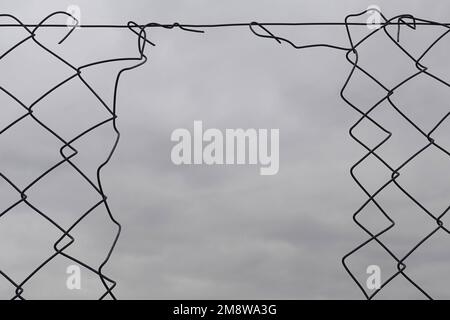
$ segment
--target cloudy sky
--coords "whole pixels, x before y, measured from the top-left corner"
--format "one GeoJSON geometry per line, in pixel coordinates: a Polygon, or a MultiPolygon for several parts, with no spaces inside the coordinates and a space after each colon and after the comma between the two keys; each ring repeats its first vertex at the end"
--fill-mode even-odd
{"type": "MultiPolygon", "coordinates": [[[[301,50],[254,36],[247,27],[205,30],[204,34],[174,30],[148,29],[148,38],[157,45],[147,48],[148,63],[123,75],[117,98],[117,124],[122,136],[111,163],[103,170],[103,184],[112,213],[124,228],[115,250],[103,273],[118,282],[115,294],[120,299],[343,299],[361,299],[363,295],[341,265],[341,258],[369,237],[352,222],[352,214],[366,201],[365,195],[352,179],[348,169],[366,153],[347,133],[359,116],[338,96],[351,67],[343,51],[321,48],[301,50]],[[280,128],[280,170],[276,176],[259,176],[259,166],[175,166],[170,159],[172,131],[179,128],[193,129],[193,120],[202,120],[205,128],[280,128]]],[[[278,0],[218,1],[15,1],[3,0],[2,13],[13,14],[25,23],[37,23],[49,14],[76,4],[81,10],[81,24],[171,23],[276,22],[342,22],[347,14],[360,12],[376,4],[388,18],[402,13],[448,23],[449,1],[335,1],[278,0]]],[[[52,254],[61,232],[23,203],[0,218],[0,269],[19,283],[52,254]]],[[[0,171],[22,189],[59,160],[61,143],[28,117],[0,135],[0,171]]],[[[0,85],[28,105],[55,84],[72,75],[73,71],[29,40],[0,60],[0,85]]],[[[125,29],[80,29],[58,46],[67,29],[38,29],[36,38],[75,66],[109,58],[138,57],[137,35],[125,29]]],[[[99,200],[98,194],[71,166],[64,164],[26,191],[30,203],[66,228],[99,200]]],[[[35,105],[34,115],[67,140],[108,117],[107,112],[81,82],[74,79],[35,105]]],[[[433,146],[403,170],[399,182],[432,213],[439,216],[448,206],[450,158],[433,146]]],[[[435,222],[393,185],[379,194],[380,203],[397,224],[382,239],[401,258],[437,226],[435,222]]],[[[425,131],[430,131],[448,111],[448,87],[429,77],[421,75],[394,93],[392,100],[425,131]]],[[[450,298],[446,274],[449,266],[448,235],[441,229],[406,261],[408,275],[435,298],[450,298]]],[[[82,290],[66,289],[66,268],[74,262],[58,255],[24,285],[24,298],[97,298],[105,291],[97,275],[82,267],[82,290]]],[[[105,258],[117,230],[102,207],[97,208],[71,232],[76,242],[65,251],[96,269],[105,258]]],[[[360,63],[389,88],[417,71],[414,64],[382,32],[359,50],[360,63]]],[[[372,116],[394,134],[379,152],[392,167],[397,167],[428,142],[386,102],[372,116]]],[[[79,153],[73,160],[91,179],[95,179],[95,167],[104,161],[114,141],[114,130],[106,124],[73,144],[79,153]]],[[[272,31],[300,44],[325,43],[348,47],[345,26],[273,27],[272,31]]],[[[396,262],[374,243],[357,252],[348,263],[363,284],[367,265],[380,265],[384,281],[396,272],[396,262]]],[[[82,74],[107,104],[111,105],[116,71],[134,64],[123,62],[85,70],[82,74]]],[[[444,27],[419,26],[416,30],[402,29],[401,43],[417,57],[444,31],[444,27]]],[[[381,89],[358,73],[348,86],[347,97],[363,109],[384,95],[381,89]]],[[[371,193],[390,179],[391,172],[373,157],[356,169],[356,173],[371,193]]],[[[433,74],[449,81],[448,36],[422,61],[433,74]]],[[[419,291],[399,276],[380,293],[379,298],[423,298],[419,291]]],[[[25,113],[22,108],[4,94],[0,98],[0,130],[25,113]]],[[[0,54],[27,35],[23,29],[0,28],[0,54]]],[[[373,206],[368,206],[360,219],[372,230],[381,231],[388,223],[373,206]]],[[[384,134],[366,122],[354,131],[372,147],[384,138],[384,134]]],[[[0,182],[0,212],[19,200],[21,196],[4,181],[0,182]]],[[[450,147],[449,126],[445,122],[433,136],[444,147],[450,147]]],[[[0,278],[0,298],[12,298],[15,287],[0,278]]],[[[370,31],[363,25],[352,28],[357,39],[370,31]]],[[[66,17],[55,17],[49,23],[65,23],[66,17]]],[[[0,23],[12,23],[5,16],[0,23]]]]}

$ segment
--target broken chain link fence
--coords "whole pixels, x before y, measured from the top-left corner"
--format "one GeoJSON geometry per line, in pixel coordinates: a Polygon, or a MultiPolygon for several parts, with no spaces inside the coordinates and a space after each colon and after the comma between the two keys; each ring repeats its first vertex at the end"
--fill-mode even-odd
{"type": "MultiPolygon", "coordinates": [[[[434,81],[436,85],[449,87],[449,83],[440,77],[432,73],[423,61],[436,45],[446,37],[450,30],[447,24],[416,18],[411,15],[400,15],[388,20],[380,13],[384,20],[378,28],[356,42],[349,27],[354,25],[365,26],[365,23],[352,23],[350,19],[366,14],[367,10],[360,13],[348,15],[343,23],[257,23],[202,25],[162,24],[152,23],[143,26],[130,21],[127,25],[103,25],[102,28],[127,28],[137,36],[138,57],[103,60],[80,66],[75,66],[39,41],[36,35],[38,30],[51,26],[68,28],[65,25],[50,25],[46,22],[51,18],[58,15],[71,16],[64,12],[56,12],[48,16],[36,25],[26,25],[12,15],[0,15],[11,20],[11,24],[2,27],[16,27],[26,31],[28,35],[0,54],[0,63],[22,45],[31,43],[57,61],[61,62],[71,71],[71,75],[41,94],[31,103],[24,102],[21,97],[13,93],[6,87],[0,85],[0,92],[13,100],[17,107],[25,110],[24,114],[0,129],[0,137],[26,119],[34,121],[42,131],[49,133],[61,143],[59,150],[61,160],[45,170],[25,186],[18,184],[1,169],[0,176],[16,193],[18,200],[13,203],[2,203],[0,221],[19,205],[25,205],[37,215],[59,230],[61,236],[53,245],[54,252],[37,266],[23,279],[15,279],[0,267],[0,273],[14,288],[13,299],[25,299],[25,286],[56,257],[61,256],[89,270],[100,278],[105,290],[100,299],[115,298],[113,291],[116,285],[115,281],[104,274],[103,269],[108,262],[114,250],[121,231],[121,225],[114,217],[109,206],[101,181],[102,169],[107,165],[116,149],[120,135],[116,125],[117,117],[117,98],[120,78],[122,73],[143,65],[147,60],[145,53],[147,45],[154,45],[147,36],[148,28],[178,28],[185,31],[203,33],[202,29],[235,26],[248,27],[256,36],[274,40],[280,45],[287,44],[296,49],[303,49],[321,47],[344,52],[347,60],[351,65],[351,70],[340,92],[341,98],[361,116],[350,130],[351,137],[368,152],[351,167],[350,173],[359,188],[363,191],[367,198],[353,216],[355,223],[368,235],[368,239],[346,254],[342,260],[344,267],[366,298],[371,299],[396,278],[401,275],[427,298],[433,297],[407,273],[407,259],[427,241],[439,232],[450,233],[444,224],[443,219],[450,207],[436,214],[431,211],[398,181],[403,169],[416,160],[429,149],[433,148],[446,156],[450,156],[449,152],[437,139],[433,134],[448,120],[449,112],[438,120],[430,130],[425,130],[410,117],[404,106],[400,106],[391,99],[397,90],[419,77],[426,77],[434,81]],[[63,164],[71,166],[73,174],[78,175],[88,183],[91,191],[99,196],[100,200],[88,210],[79,214],[78,218],[68,227],[63,227],[33,203],[28,194],[34,188],[38,188],[41,180],[52,174],[63,164]],[[69,81],[79,81],[96,99],[99,107],[105,109],[108,114],[106,118],[69,139],[65,138],[33,112],[45,98],[51,95],[69,81]],[[405,255],[399,256],[383,241],[382,236],[394,231],[395,221],[377,198],[389,186],[395,186],[436,225],[423,236],[405,255]],[[99,266],[92,266],[84,262],[82,257],[76,257],[65,252],[76,240],[70,233],[98,207],[104,207],[117,230],[105,258],[99,266]],[[359,51],[373,36],[381,34],[388,39],[416,69],[415,73],[403,79],[392,86],[388,86],[361,65],[359,51]],[[378,152],[382,146],[388,142],[393,134],[371,115],[385,103],[388,104],[404,121],[422,136],[425,142],[398,166],[394,166],[378,152]],[[397,271],[384,280],[380,288],[371,292],[367,290],[362,282],[349,265],[349,259],[371,244],[376,244],[389,255],[396,265],[397,271]],[[285,38],[276,35],[268,29],[272,26],[295,25],[328,25],[345,26],[350,46],[341,46],[324,43],[305,45],[297,45],[285,38]],[[93,131],[107,125],[113,126],[114,132],[114,143],[106,158],[96,169],[96,179],[91,178],[72,160],[79,154],[74,144],[93,131]],[[106,103],[83,76],[84,71],[95,66],[121,61],[133,64],[120,70],[116,77],[114,86],[112,104],[106,103]],[[445,30],[434,39],[418,57],[408,51],[401,43],[401,29],[406,28],[415,30],[419,26],[439,26],[445,30]],[[365,108],[355,103],[346,94],[350,84],[356,73],[360,73],[385,93],[375,104],[365,108]],[[373,192],[369,191],[355,172],[361,166],[371,157],[390,171],[391,177],[373,192]],[[369,205],[374,205],[389,222],[388,226],[379,231],[375,232],[358,219],[369,205]],[[356,130],[367,123],[374,126],[381,132],[387,136],[373,146],[358,137],[356,130]],[[390,26],[397,28],[395,33],[387,31],[390,26]]],[[[58,42],[62,45],[74,30],[74,27],[67,29],[67,34],[58,42]]],[[[96,25],[86,25],[85,29],[96,25]]]]}

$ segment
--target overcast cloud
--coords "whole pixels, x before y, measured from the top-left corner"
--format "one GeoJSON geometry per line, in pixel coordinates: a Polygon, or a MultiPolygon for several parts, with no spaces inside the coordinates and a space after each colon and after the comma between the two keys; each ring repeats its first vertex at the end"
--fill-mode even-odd
{"type": "MultiPolygon", "coordinates": [[[[321,48],[298,51],[283,43],[257,38],[246,28],[208,29],[204,35],[176,30],[148,30],[148,36],[157,46],[147,48],[148,64],[123,74],[118,95],[118,126],[122,134],[115,156],[103,172],[103,184],[113,214],[123,227],[122,235],[104,273],[118,282],[115,294],[120,299],[186,299],[209,298],[296,299],[358,299],[363,297],[341,264],[341,257],[368,238],[352,221],[352,214],[365,202],[364,195],[349,175],[349,169],[365,152],[347,133],[359,115],[340,99],[339,92],[351,68],[342,51],[321,48]],[[280,128],[280,170],[276,176],[259,176],[259,166],[175,166],[170,159],[172,130],[179,128],[193,129],[193,120],[202,120],[205,128],[280,128]]],[[[360,12],[375,3],[387,17],[405,13],[448,23],[449,1],[307,1],[303,0],[155,1],[2,1],[2,13],[13,14],[26,23],[36,23],[50,13],[76,3],[82,10],[81,23],[173,23],[343,21],[347,14],[360,12]]],[[[18,282],[53,253],[52,245],[62,234],[22,203],[0,219],[0,268],[18,282]]],[[[59,154],[60,143],[27,118],[0,136],[0,171],[20,186],[24,186],[61,158],[59,154]]],[[[0,61],[0,84],[29,104],[52,85],[71,74],[69,69],[29,42],[0,61]]],[[[77,29],[62,45],[57,45],[65,30],[38,30],[38,37],[77,66],[101,59],[137,56],[137,36],[127,30],[77,29]]],[[[66,228],[100,197],[66,164],[29,190],[28,200],[66,228]]],[[[35,106],[35,115],[68,139],[108,116],[81,84],[72,81],[35,106]]],[[[433,213],[439,214],[448,206],[449,182],[449,158],[432,149],[406,168],[399,181],[433,213]]],[[[380,194],[380,202],[398,224],[384,238],[400,257],[437,226],[434,221],[392,186],[380,194]]],[[[445,281],[450,259],[447,245],[448,235],[441,231],[406,261],[408,274],[436,298],[450,298],[445,281]]],[[[398,91],[392,98],[428,131],[448,110],[448,88],[422,76],[398,91]]],[[[25,298],[98,298],[104,289],[98,277],[82,268],[82,291],[68,291],[65,284],[68,260],[58,256],[23,288],[25,298]]],[[[66,251],[97,268],[105,257],[116,230],[103,209],[98,209],[73,231],[76,242],[66,251]]],[[[387,38],[379,36],[360,49],[361,63],[389,86],[416,72],[415,66],[387,38]]],[[[395,167],[428,142],[386,104],[373,115],[393,133],[393,137],[379,152],[395,167]]],[[[80,151],[74,161],[95,179],[95,166],[103,162],[115,138],[111,127],[105,125],[73,145],[80,151]]],[[[298,44],[325,42],[348,47],[345,27],[317,27],[271,28],[298,44]]],[[[395,272],[397,264],[374,244],[358,252],[351,261],[352,270],[365,282],[365,268],[373,263],[381,266],[383,279],[395,272]]],[[[87,70],[85,75],[106,102],[111,103],[115,73],[130,62],[87,70]]],[[[366,106],[384,94],[366,80],[357,77],[350,83],[347,95],[359,105],[366,106]]],[[[368,160],[356,173],[372,192],[390,178],[390,172],[374,160],[368,160]]],[[[402,40],[416,54],[445,30],[438,28],[405,30],[402,40]]],[[[424,62],[432,72],[449,81],[448,36],[424,62]]],[[[423,298],[413,286],[398,277],[379,298],[423,298]]],[[[0,129],[23,113],[13,102],[1,96],[0,129]]],[[[19,194],[0,181],[0,212],[21,198],[19,194]]],[[[20,29],[0,29],[1,51],[25,35],[20,29]]],[[[368,207],[363,219],[376,229],[387,223],[374,208],[368,207]]],[[[377,143],[384,135],[368,125],[357,130],[362,138],[377,143]]],[[[0,278],[0,297],[11,298],[15,288],[0,278]]],[[[436,138],[449,148],[449,124],[436,132],[436,138]]],[[[56,18],[51,22],[64,23],[66,19],[56,18]]]]}

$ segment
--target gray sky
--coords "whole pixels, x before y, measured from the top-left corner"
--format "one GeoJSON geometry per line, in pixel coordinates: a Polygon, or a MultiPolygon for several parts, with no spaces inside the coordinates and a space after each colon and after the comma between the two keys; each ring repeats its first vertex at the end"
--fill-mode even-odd
{"type": "MultiPolygon", "coordinates": [[[[118,94],[118,125],[122,135],[116,154],[103,173],[103,183],[113,215],[124,226],[120,240],[104,273],[117,281],[116,296],[123,299],[191,299],[204,298],[301,299],[358,299],[363,297],[340,263],[342,256],[368,238],[352,221],[352,214],[365,202],[364,195],[349,175],[349,169],[365,152],[348,134],[348,130],[359,117],[338,95],[351,67],[342,51],[323,49],[298,50],[256,37],[246,27],[209,30],[203,35],[175,30],[149,30],[149,38],[158,45],[147,48],[148,64],[123,75],[118,94]],[[274,176],[260,176],[258,166],[175,166],[170,159],[170,133],[179,127],[192,130],[193,120],[202,120],[205,128],[280,128],[280,172],[274,176]]],[[[378,5],[387,17],[405,13],[448,23],[449,1],[339,1],[139,1],[4,1],[1,10],[33,24],[52,12],[76,3],[82,10],[81,23],[173,23],[343,21],[347,14],[364,11],[370,5],[378,5]]],[[[23,204],[0,219],[0,268],[19,282],[53,252],[52,245],[62,234],[23,204]]],[[[0,136],[0,171],[23,187],[59,159],[59,142],[27,119],[0,136]]],[[[30,42],[0,61],[1,84],[29,103],[71,72],[30,42]]],[[[26,193],[34,205],[66,227],[100,199],[69,166],[62,166],[26,193]]],[[[64,33],[60,30],[39,30],[37,37],[76,65],[109,58],[137,56],[137,37],[128,30],[80,30],[76,30],[62,45],[56,45],[64,33]]],[[[86,89],[74,80],[35,106],[35,115],[68,139],[108,116],[86,89]]],[[[406,168],[399,182],[437,216],[448,206],[448,157],[432,149],[406,168]]],[[[401,257],[437,225],[395,187],[390,187],[380,194],[380,203],[398,224],[383,238],[401,257]]],[[[396,92],[392,99],[425,129],[430,130],[448,110],[448,88],[422,76],[396,92]]],[[[449,238],[442,230],[406,261],[408,274],[434,297],[449,298],[446,280],[450,257],[445,245],[449,238]]],[[[82,291],[68,291],[65,286],[67,259],[57,257],[25,286],[25,298],[96,298],[104,291],[99,278],[82,268],[82,291]]],[[[90,215],[73,232],[76,242],[66,251],[95,267],[104,259],[116,229],[101,208],[90,215]]],[[[361,64],[390,87],[417,70],[386,37],[377,37],[360,50],[361,64]]],[[[427,142],[387,104],[374,114],[394,135],[379,151],[392,166],[398,166],[427,142]]],[[[74,144],[80,154],[73,160],[94,178],[96,165],[102,162],[114,139],[112,128],[106,125],[74,144]]],[[[348,47],[345,28],[341,27],[304,27],[271,29],[299,44],[325,42],[348,47]]],[[[350,259],[352,270],[365,282],[365,268],[373,263],[381,266],[383,280],[395,272],[396,264],[377,245],[370,245],[350,259]]],[[[106,101],[111,102],[115,73],[128,63],[93,69],[84,74],[106,101]]],[[[383,93],[367,80],[357,75],[348,87],[348,97],[358,105],[367,106],[383,93]]],[[[404,45],[417,54],[445,30],[427,27],[402,32],[404,45]]],[[[390,178],[390,173],[373,159],[355,171],[371,192],[390,178]]],[[[448,81],[448,37],[424,61],[431,71],[448,81]]],[[[398,276],[379,298],[422,298],[416,289],[398,276]]],[[[1,96],[1,128],[21,114],[8,98],[1,96]]],[[[369,206],[361,219],[376,230],[387,223],[374,208],[369,206]]],[[[2,29],[0,52],[25,35],[18,29],[2,29]]],[[[19,199],[10,187],[0,181],[0,211],[19,199]]],[[[368,124],[356,130],[360,137],[374,144],[384,137],[368,124]]],[[[434,134],[443,146],[450,147],[448,123],[434,134]]],[[[0,278],[0,298],[12,297],[13,287],[0,278]]]]}

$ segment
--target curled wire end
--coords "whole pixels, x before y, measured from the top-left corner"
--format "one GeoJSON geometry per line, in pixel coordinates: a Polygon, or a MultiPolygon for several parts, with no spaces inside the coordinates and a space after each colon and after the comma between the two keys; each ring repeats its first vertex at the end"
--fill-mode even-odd
{"type": "Polygon", "coordinates": [[[38,23],[32,31],[33,36],[37,30],[41,27],[43,26],[46,21],[54,16],[59,15],[65,15],[65,16],[69,17],[75,21],[75,23],[71,28],[67,34],[58,42],[58,44],[62,44],[72,33],[79,25],[79,20],[75,17],[69,13],[64,11],[57,11],[50,14],[46,17],[39,23],[38,23]]]}
{"type": "Polygon", "coordinates": [[[205,33],[205,31],[203,30],[199,30],[191,28],[188,28],[182,25],[177,22],[172,25],[172,28],[177,27],[184,31],[192,32],[197,33],[205,33]]]}
{"type": "Polygon", "coordinates": [[[291,41],[291,40],[278,36],[275,35],[267,28],[264,25],[257,22],[252,22],[248,24],[248,25],[252,33],[257,36],[263,38],[273,39],[278,42],[277,43],[281,44],[283,42],[287,43],[292,47],[296,49],[301,49],[312,48],[323,47],[341,50],[347,51],[352,49],[328,44],[325,43],[317,44],[298,45],[291,41]],[[265,32],[264,34],[260,33],[259,33],[255,30],[255,26],[259,27],[261,29],[265,32]]]}
{"type": "Polygon", "coordinates": [[[79,20],[75,17],[73,15],[69,14],[69,15],[75,22],[75,24],[73,24],[70,30],[58,43],[58,44],[62,44],[72,33],[78,26],[79,28],[79,20]]]}
{"type": "Polygon", "coordinates": [[[271,38],[278,42],[280,45],[281,43],[281,38],[280,38],[276,36],[269,30],[263,25],[257,22],[251,22],[249,25],[249,27],[253,34],[254,34],[259,37],[267,38],[271,38]],[[267,33],[265,34],[261,34],[255,31],[254,27],[256,26],[259,27],[261,29],[267,33]]]}
{"type": "Polygon", "coordinates": [[[410,28],[414,30],[416,30],[416,20],[414,16],[409,14],[406,14],[399,17],[398,16],[397,38],[397,42],[400,42],[400,30],[402,25],[405,25],[410,28]],[[411,22],[408,21],[410,18],[411,22]]]}
{"type": "Polygon", "coordinates": [[[127,24],[129,30],[130,30],[134,33],[139,36],[139,42],[143,40],[144,42],[149,44],[152,46],[156,46],[155,43],[152,42],[147,38],[145,30],[145,26],[141,26],[136,23],[133,21],[129,21],[127,24]],[[138,33],[135,29],[137,28],[141,30],[138,33]]]}

